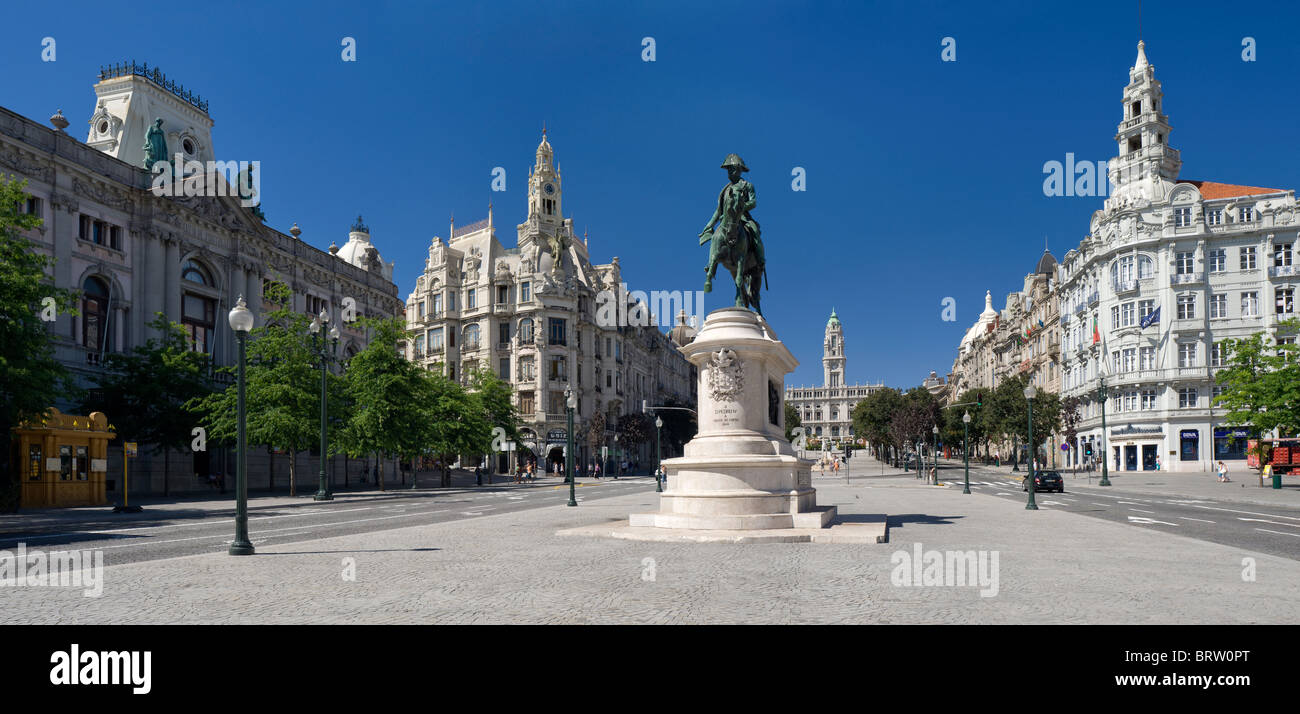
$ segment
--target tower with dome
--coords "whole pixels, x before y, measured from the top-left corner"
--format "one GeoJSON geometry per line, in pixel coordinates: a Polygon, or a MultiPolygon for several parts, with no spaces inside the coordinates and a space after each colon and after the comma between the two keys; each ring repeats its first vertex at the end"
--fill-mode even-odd
{"type": "Polygon", "coordinates": [[[787,387],[785,402],[797,411],[808,438],[820,441],[827,438],[835,449],[851,440],[856,442],[852,424],[852,412],[855,405],[876,390],[883,389],[885,384],[846,384],[846,349],[842,322],[833,308],[826,325],[823,344],[823,385],[816,387],[787,387]]]}

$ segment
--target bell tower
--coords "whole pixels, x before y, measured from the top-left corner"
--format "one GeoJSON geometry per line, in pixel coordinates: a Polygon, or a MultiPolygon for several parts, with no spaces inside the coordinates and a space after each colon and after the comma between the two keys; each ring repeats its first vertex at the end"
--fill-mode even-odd
{"type": "Polygon", "coordinates": [[[542,224],[559,225],[563,223],[561,207],[561,178],[559,173],[554,167],[554,155],[544,127],[542,139],[536,150],[535,164],[530,171],[529,181],[528,210],[529,219],[542,224]]]}
{"type": "Polygon", "coordinates": [[[844,386],[845,362],[844,344],[841,323],[834,310],[833,310],[826,327],[825,333],[823,362],[824,366],[824,386],[828,388],[844,386]]]}
{"type": "Polygon", "coordinates": [[[1147,60],[1143,42],[1139,41],[1137,58],[1129,73],[1130,81],[1123,92],[1123,117],[1115,136],[1118,148],[1118,156],[1110,161],[1109,176],[1115,196],[1156,200],[1162,199],[1172,184],[1176,182],[1181,166],[1180,153],[1168,145],[1171,129],[1166,115],[1162,113],[1162,94],[1161,83],[1154,79],[1154,68],[1147,60]]]}

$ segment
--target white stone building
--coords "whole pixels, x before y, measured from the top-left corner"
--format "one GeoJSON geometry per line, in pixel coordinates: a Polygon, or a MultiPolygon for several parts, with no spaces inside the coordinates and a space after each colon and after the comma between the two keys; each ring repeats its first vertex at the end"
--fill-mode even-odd
{"type": "Polygon", "coordinates": [[[787,387],[786,392],[786,403],[796,408],[808,438],[828,442],[838,450],[843,443],[854,439],[852,412],[857,403],[875,391],[884,388],[883,383],[874,385],[866,384],[847,385],[845,381],[846,357],[842,323],[833,310],[825,329],[823,366],[824,380],[821,387],[787,387]]]}
{"type": "MultiPolygon", "coordinates": [[[[1123,94],[1123,116],[1116,135],[1118,154],[1108,165],[1113,192],[1091,219],[1090,235],[1063,257],[1059,293],[1063,343],[1063,394],[1083,399],[1080,440],[1108,459],[1112,470],[1126,471],[1160,469],[1174,471],[1209,471],[1218,459],[1240,458],[1245,439],[1230,445],[1221,412],[1210,400],[1219,393],[1213,378],[1221,363],[1220,342],[1273,328],[1279,320],[1295,316],[1295,293],[1300,280],[1295,264],[1300,232],[1295,191],[1180,179],[1180,153],[1169,145],[1170,123],[1164,111],[1161,88],[1141,42],[1123,94]],[[1098,391],[1103,380],[1109,393],[1104,440],[1098,391]]],[[[1197,98],[1189,89],[1188,104],[1197,98]]]]}
{"type": "MultiPolygon", "coordinates": [[[[695,406],[695,372],[670,337],[659,330],[653,317],[646,326],[637,325],[637,313],[625,303],[621,319],[606,321],[600,312],[603,297],[620,300],[621,270],[618,257],[605,264],[593,263],[586,238],[574,235],[572,219],[562,215],[562,177],[555,166],[553,150],[544,134],[530,172],[526,221],[515,226],[516,246],[507,249],[498,239],[492,206],[486,219],[466,226],[449,225],[449,240],[433,237],[426,265],[406,303],[407,325],[412,334],[407,346],[407,357],[462,381],[476,368],[487,368],[512,384],[528,450],[535,456],[539,469],[562,462],[566,436],[565,388],[576,390],[575,443],[580,467],[597,458],[584,435],[596,411],[604,413],[606,429],[602,444],[616,450],[615,427],[622,416],[642,411],[642,404],[695,406]]],[[[650,469],[654,445],[654,433],[629,457],[650,469]]],[[[694,330],[679,324],[673,336],[688,340],[694,330]]],[[[676,453],[675,445],[664,443],[664,458],[676,453]]],[[[495,466],[506,468],[504,455],[495,466]]]]}
{"type": "MultiPolygon", "coordinates": [[[[55,258],[51,277],[55,286],[79,293],[78,315],[61,314],[51,326],[56,358],[68,368],[79,385],[90,388],[106,353],[128,351],[154,336],[147,325],[159,311],[188,330],[193,348],[210,354],[216,367],[234,364],[237,346],[226,316],[241,294],[255,314],[273,306],[263,304],[263,284],[274,279],[291,287],[294,310],[315,314],[324,308],[336,316],[344,298],[353,298],[359,316],[396,317],[402,312],[390,264],[384,264],[373,250],[355,251],[344,261],[301,241],[296,224],[287,234],[269,226],[237,197],[161,197],[150,190],[151,174],[143,167],[145,132],[161,117],[169,154],[206,162],[216,158],[206,102],[170,82],[159,70],[129,63],[101,69],[85,143],[62,131],[69,125],[60,111],[50,121],[55,130],[0,107],[0,172],[27,179],[30,199],[21,209],[42,217],[43,226],[26,234],[41,251],[55,258]]],[[[173,452],[170,473],[164,482],[163,457],[142,444],[140,460],[131,467],[132,493],[207,489],[210,470],[233,475],[233,449],[173,452]]],[[[250,451],[250,488],[264,489],[272,477],[281,489],[286,482],[287,458],[279,458],[273,476],[268,452],[259,447],[250,451]]],[[[109,442],[108,475],[111,499],[120,494],[121,439],[109,442]]],[[[340,354],[346,357],[365,347],[367,335],[355,326],[341,324],[340,354]]],[[[329,470],[341,484],[350,468],[354,482],[366,464],[339,458],[329,470]]],[[[317,472],[316,457],[298,458],[298,475],[317,472]]],[[[66,412],[76,408],[70,398],[54,405],[66,412]]],[[[370,243],[364,227],[352,237],[370,243]]]]}

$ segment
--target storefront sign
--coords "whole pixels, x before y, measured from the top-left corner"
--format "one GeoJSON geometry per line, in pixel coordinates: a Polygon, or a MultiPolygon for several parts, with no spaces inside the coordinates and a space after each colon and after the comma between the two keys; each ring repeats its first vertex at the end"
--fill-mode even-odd
{"type": "Polygon", "coordinates": [[[1199,430],[1181,430],[1180,433],[1180,438],[1184,440],[1195,440],[1199,438],[1199,430]]]}
{"type": "Polygon", "coordinates": [[[564,429],[553,429],[547,432],[547,440],[551,442],[563,442],[567,440],[567,431],[564,429]]]}

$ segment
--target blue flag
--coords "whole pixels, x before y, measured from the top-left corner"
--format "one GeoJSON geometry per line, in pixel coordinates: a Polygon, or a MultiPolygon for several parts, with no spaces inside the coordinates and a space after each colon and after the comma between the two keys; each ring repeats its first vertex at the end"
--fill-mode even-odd
{"type": "Polygon", "coordinates": [[[1140,321],[1140,327],[1144,329],[1152,324],[1159,323],[1160,307],[1156,307],[1155,309],[1140,321]]]}

